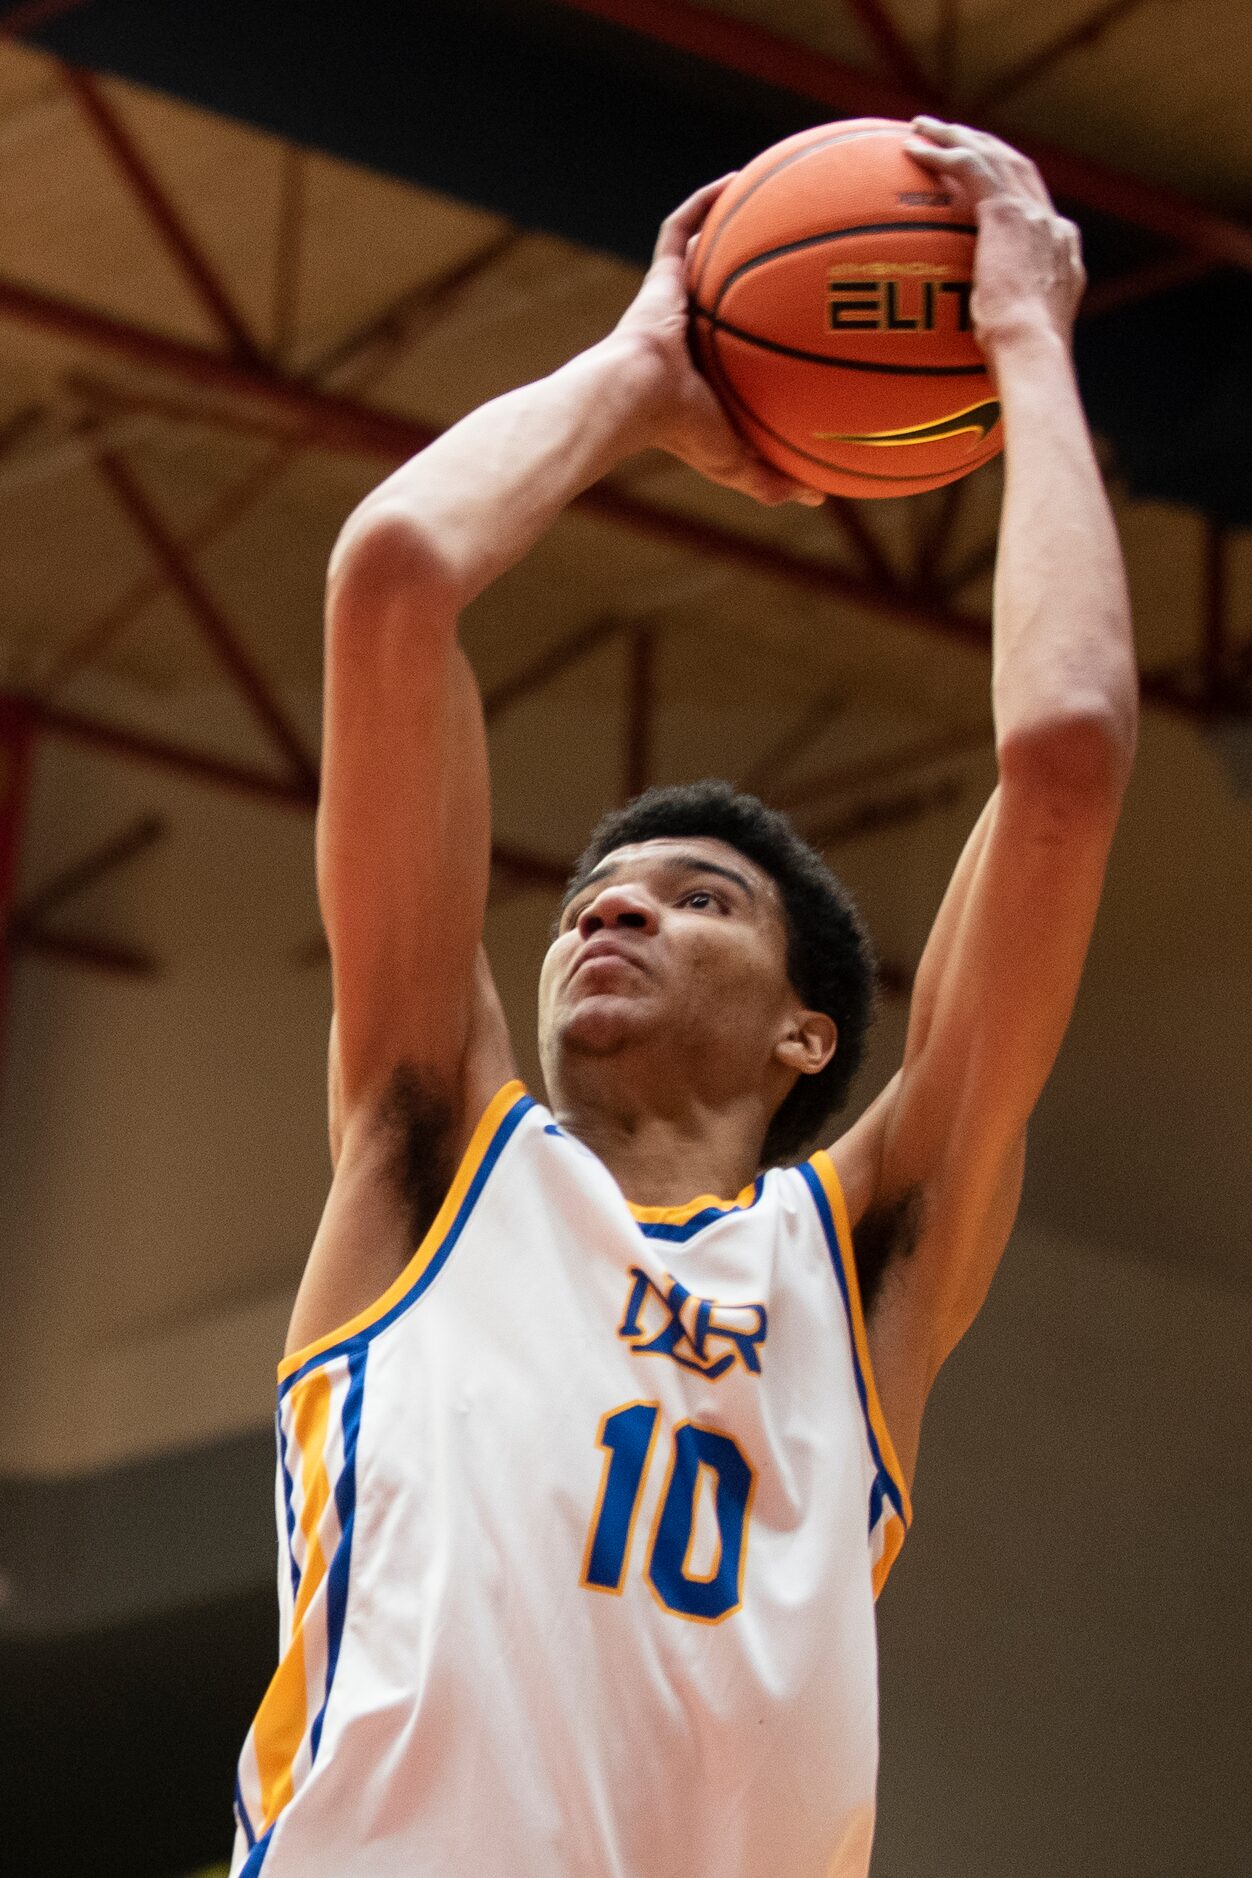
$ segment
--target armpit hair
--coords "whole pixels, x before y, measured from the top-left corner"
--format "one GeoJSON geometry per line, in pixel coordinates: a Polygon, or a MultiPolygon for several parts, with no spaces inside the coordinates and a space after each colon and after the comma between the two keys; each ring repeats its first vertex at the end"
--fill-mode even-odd
{"type": "Polygon", "coordinates": [[[411,1064],[402,1064],[394,1072],[379,1117],[386,1148],[387,1164],[397,1192],[406,1209],[409,1239],[414,1248],[419,1244],[432,1223],[448,1191],[455,1171],[452,1152],[454,1111],[449,1094],[411,1064]]]}
{"type": "Polygon", "coordinates": [[[888,1269],[897,1260],[909,1257],[916,1248],[920,1237],[923,1215],[923,1197],[920,1185],[914,1185],[895,1198],[872,1206],[862,1217],[854,1231],[854,1255],[863,1309],[869,1315],[888,1269]]]}

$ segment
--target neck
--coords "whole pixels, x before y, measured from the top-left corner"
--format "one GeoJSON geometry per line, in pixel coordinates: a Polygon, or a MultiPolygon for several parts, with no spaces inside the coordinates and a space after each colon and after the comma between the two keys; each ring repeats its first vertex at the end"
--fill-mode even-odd
{"type": "Polygon", "coordinates": [[[705,1193],[730,1200],[754,1180],[759,1168],[761,1144],[769,1121],[759,1097],[711,1106],[688,1094],[671,1096],[664,1109],[631,1098],[618,1087],[607,1101],[575,1096],[553,1103],[558,1123],[592,1150],[609,1169],[629,1202],[641,1206],[676,1206],[705,1193]]]}

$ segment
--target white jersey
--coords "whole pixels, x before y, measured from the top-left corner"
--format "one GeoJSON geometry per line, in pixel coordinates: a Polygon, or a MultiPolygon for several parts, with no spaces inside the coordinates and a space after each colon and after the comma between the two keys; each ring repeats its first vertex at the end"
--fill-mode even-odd
{"type": "Polygon", "coordinates": [[[368,1311],[281,1364],[278,1415],[281,1662],[241,1753],[233,1878],[790,1878],[866,1878],[878,1764],[874,1601],[909,1519],[907,1494],[873,1390],[843,1197],[829,1156],[764,1175],[732,1202],[703,1196],[678,1209],[631,1207],[606,1167],[512,1082],[488,1106],[436,1221],[400,1278],[368,1311]]]}

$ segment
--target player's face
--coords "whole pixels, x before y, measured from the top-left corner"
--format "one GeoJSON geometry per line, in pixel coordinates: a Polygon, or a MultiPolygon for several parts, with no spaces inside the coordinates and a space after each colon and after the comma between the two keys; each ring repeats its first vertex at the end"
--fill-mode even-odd
{"type": "Polygon", "coordinates": [[[540,985],[540,1048],[550,1096],[559,1102],[572,1058],[578,1058],[582,1083],[590,1059],[603,1059],[610,1067],[627,1050],[654,1062],[658,1073],[695,1086],[712,1100],[758,1085],[770,1066],[775,1042],[798,1003],[786,972],[786,931],[779,892],[772,878],[727,843],[704,837],[651,840],[613,850],[567,898],[544,964],[540,985]]]}

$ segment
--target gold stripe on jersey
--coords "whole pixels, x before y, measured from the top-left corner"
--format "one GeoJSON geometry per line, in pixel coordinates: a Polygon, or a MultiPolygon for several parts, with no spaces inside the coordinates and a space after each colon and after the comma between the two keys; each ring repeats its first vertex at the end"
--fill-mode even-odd
{"type": "Polygon", "coordinates": [[[304,1621],[313,1598],[326,1576],[327,1562],[319,1533],[332,1490],[325,1463],[333,1383],[324,1370],[315,1370],[292,1391],[292,1442],[299,1454],[303,1500],[298,1524],[303,1544],[303,1569],[293,1614],[291,1639],[257,1713],[252,1734],[260,1786],[262,1831],[270,1826],[292,1796],[295,1762],[310,1723],[305,1652],[304,1621]]]}
{"type": "Polygon", "coordinates": [[[284,1358],[277,1370],[280,1385],[311,1360],[370,1327],[406,1297],[434,1259],[453,1224],[502,1120],[525,1090],[520,1079],[507,1082],[492,1099],[476,1127],[451,1186],[429,1230],[399,1276],[381,1296],[352,1319],[284,1358]]]}
{"type": "Polygon", "coordinates": [[[822,1149],[812,1156],[811,1163],[825,1191],[836,1226],[839,1255],[850,1309],[851,1326],[857,1363],[864,1383],[868,1419],[886,1469],[899,1494],[903,1512],[903,1520],[893,1511],[884,1523],[881,1554],[873,1565],[873,1590],[877,1597],[903,1544],[907,1526],[912,1522],[912,1508],[905,1477],[886,1423],[873,1374],[859,1284],[853,1253],[853,1235],[841,1183],[831,1155],[822,1149]]]}

